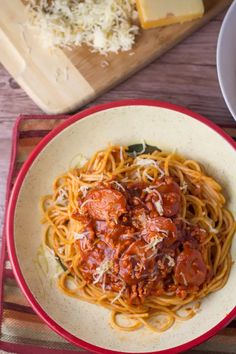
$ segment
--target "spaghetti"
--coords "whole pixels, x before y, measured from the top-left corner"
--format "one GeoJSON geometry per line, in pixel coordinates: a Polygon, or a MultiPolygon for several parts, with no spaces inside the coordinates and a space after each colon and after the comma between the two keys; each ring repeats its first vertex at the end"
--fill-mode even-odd
{"type": "Polygon", "coordinates": [[[235,228],[235,222],[230,212],[224,207],[225,199],[221,193],[221,186],[212,178],[206,175],[200,165],[195,160],[187,160],[174,153],[170,154],[156,150],[147,154],[144,150],[139,154],[130,154],[127,148],[122,146],[109,146],[104,150],[99,151],[81,167],[72,169],[55,180],[53,186],[53,194],[43,197],[41,203],[43,222],[46,226],[44,234],[44,245],[50,248],[60,260],[65,269],[58,279],[59,288],[66,294],[76,298],[103,306],[111,310],[111,323],[113,327],[127,331],[132,331],[144,326],[161,333],[171,327],[176,320],[186,320],[194,316],[200,300],[210,293],[221,289],[227,281],[232,264],[230,249],[235,228]],[[129,320],[124,322],[123,317],[129,320]]]}

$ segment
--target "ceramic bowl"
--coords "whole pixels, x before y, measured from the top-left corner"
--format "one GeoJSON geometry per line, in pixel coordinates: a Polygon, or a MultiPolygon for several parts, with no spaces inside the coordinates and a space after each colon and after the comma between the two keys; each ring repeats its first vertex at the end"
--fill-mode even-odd
{"type": "MultiPolygon", "coordinates": [[[[236,268],[234,264],[228,281],[223,289],[210,295],[202,301],[201,309],[193,319],[181,323],[177,322],[170,330],[159,335],[143,328],[133,332],[120,332],[111,328],[109,324],[109,310],[65,296],[57,289],[56,280],[45,277],[41,280],[35,268],[35,256],[42,239],[42,227],[40,220],[39,200],[41,196],[51,192],[52,184],[55,177],[67,170],[71,160],[79,152],[88,157],[111,142],[122,145],[128,145],[144,140],[148,143],[170,151],[176,149],[181,154],[197,160],[203,164],[209,174],[213,176],[223,185],[229,208],[236,214],[236,146],[232,139],[216,126],[200,116],[186,109],[155,101],[124,101],[91,108],[79,113],[67,120],[45,137],[32,153],[19,174],[10,201],[7,219],[7,228],[8,248],[15,275],[21,288],[35,311],[55,331],[74,344],[99,353],[115,353],[119,352],[140,353],[170,353],[175,353],[185,350],[206,340],[229,322],[236,314],[236,268]]],[[[236,262],[236,238],[233,243],[232,253],[236,262]]]]}
{"type": "Polygon", "coordinates": [[[219,81],[222,93],[224,97],[226,103],[229,109],[235,120],[236,120],[236,41],[235,37],[236,31],[236,1],[234,1],[227,13],[224,19],[220,32],[218,40],[217,49],[217,69],[219,81]]]}

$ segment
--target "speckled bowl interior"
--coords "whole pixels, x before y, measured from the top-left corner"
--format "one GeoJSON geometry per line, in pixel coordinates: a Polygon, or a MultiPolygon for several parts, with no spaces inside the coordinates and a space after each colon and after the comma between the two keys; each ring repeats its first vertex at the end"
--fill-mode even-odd
{"type": "MultiPolygon", "coordinates": [[[[54,328],[59,332],[61,328],[67,333],[92,345],[110,350],[135,353],[159,351],[179,346],[189,342],[209,331],[220,322],[234,309],[236,302],[236,266],[233,265],[229,280],[223,289],[209,296],[203,300],[201,309],[194,318],[186,322],[178,322],[168,331],[159,335],[143,328],[133,332],[120,332],[112,329],[109,323],[109,311],[103,308],[65,296],[58,290],[55,278],[52,282],[45,278],[41,282],[35,268],[35,256],[42,239],[42,230],[39,200],[41,196],[51,192],[53,179],[68,169],[71,159],[80,152],[89,158],[96,150],[103,148],[110,142],[115,144],[126,145],[139,142],[144,139],[148,143],[169,151],[176,149],[180,153],[191,159],[196,159],[204,165],[208,173],[221,183],[231,211],[236,217],[236,156],[234,147],[219,134],[210,127],[184,113],[167,108],[141,105],[130,105],[107,109],[93,113],[87,117],[77,121],[65,128],[50,141],[46,145],[36,157],[22,180],[21,186],[11,201],[14,219],[8,218],[8,224],[13,223],[13,241],[8,243],[11,249],[15,247],[16,258],[13,262],[16,274],[21,273],[26,285],[28,297],[37,301],[39,307],[37,311],[46,313],[54,328]]],[[[236,260],[236,238],[233,243],[232,252],[234,260],[236,260]]]]}

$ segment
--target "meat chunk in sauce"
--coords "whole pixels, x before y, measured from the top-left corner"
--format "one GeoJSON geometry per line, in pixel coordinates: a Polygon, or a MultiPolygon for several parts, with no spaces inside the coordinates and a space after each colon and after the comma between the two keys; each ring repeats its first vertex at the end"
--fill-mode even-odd
{"type": "Polygon", "coordinates": [[[149,243],[150,242],[155,238],[162,238],[166,246],[171,246],[176,240],[177,234],[177,230],[175,225],[172,221],[171,219],[163,217],[154,217],[156,218],[152,218],[148,219],[144,236],[145,241],[149,243]]]}
{"type": "Polygon", "coordinates": [[[93,219],[100,220],[118,220],[119,216],[126,212],[126,200],[123,194],[117,190],[106,188],[99,189],[95,189],[90,191],[87,195],[85,201],[87,202],[84,206],[87,210],[89,214],[93,219]]]}
{"type": "Polygon", "coordinates": [[[167,217],[171,217],[175,216],[179,213],[181,200],[181,192],[179,187],[177,183],[175,183],[171,177],[166,177],[164,182],[161,183],[158,187],[158,192],[161,194],[163,207],[163,215],[167,217]]]}
{"type": "Polygon", "coordinates": [[[206,232],[199,227],[190,225],[184,222],[180,216],[181,194],[178,184],[170,177],[165,177],[151,186],[141,183],[131,184],[122,191],[112,188],[107,184],[102,184],[97,188],[90,191],[85,198],[80,210],[73,214],[73,218],[80,222],[84,225],[85,238],[77,241],[76,246],[81,250],[80,269],[86,281],[97,284],[105,289],[120,292],[125,285],[125,291],[131,303],[138,303],[150,294],[161,295],[167,288],[183,297],[201,285],[209,274],[200,251],[202,241],[206,236],[206,232]],[[105,269],[103,273],[99,270],[108,261],[110,269],[105,269]],[[164,211],[159,212],[156,204],[159,200],[164,211]],[[177,283],[172,283],[174,274],[177,283]]]}
{"type": "Polygon", "coordinates": [[[207,273],[207,269],[200,251],[193,249],[189,247],[185,247],[183,251],[179,255],[177,258],[177,263],[175,269],[175,277],[177,282],[182,285],[189,286],[194,285],[199,286],[205,281],[207,273]]]}
{"type": "Polygon", "coordinates": [[[83,274],[84,278],[89,281],[92,282],[94,281],[94,274],[96,273],[96,269],[107,259],[111,259],[112,255],[112,249],[108,248],[105,242],[99,240],[93,248],[81,253],[81,257],[79,267],[80,265],[80,270],[83,274]]]}
{"type": "Polygon", "coordinates": [[[120,269],[119,273],[121,277],[127,284],[132,285],[136,284],[142,280],[149,277],[153,274],[154,276],[155,266],[155,259],[153,256],[153,251],[148,248],[146,243],[142,240],[139,240],[132,243],[123,254],[119,261],[120,269]]]}

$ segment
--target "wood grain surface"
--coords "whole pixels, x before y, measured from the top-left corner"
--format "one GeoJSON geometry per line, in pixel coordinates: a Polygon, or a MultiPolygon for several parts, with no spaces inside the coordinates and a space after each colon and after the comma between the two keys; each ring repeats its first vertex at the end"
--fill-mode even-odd
{"type": "MultiPolygon", "coordinates": [[[[216,70],[216,50],[217,38],[224,15],[224,13],[216,18],[207,25],[166,54],[132,77],[112,90],[106,93],[88,105],[89,106],[93,105],[121,99],[136,98],[140,98],[157,99],[185,106],[203,115],[218,124],[223,123],[225,124],[234,122],[225,104],[219,87],[216,70]]],[[[12,128],[18,113],[31,114],[43,113],[31,100],[5,70],[1,65],[0,67],[0,221],[2,227],[4,211],[5,186],[8,170],[8,166],[10,153],[12,128]]]]}

